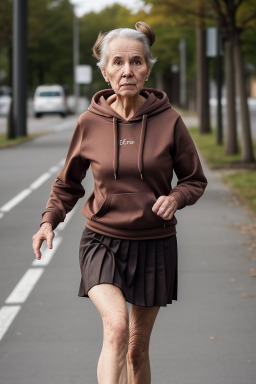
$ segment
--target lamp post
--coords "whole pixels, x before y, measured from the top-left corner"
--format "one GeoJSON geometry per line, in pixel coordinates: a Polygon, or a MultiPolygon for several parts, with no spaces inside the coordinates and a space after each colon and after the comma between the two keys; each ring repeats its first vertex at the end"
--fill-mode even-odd
{"type": "Polygon", "coordinates": [[[75,99],[74,106],[74,111],[77,115],[78,111],[78,108],[80,92],[80,88],[79,85],[76,80],[76,68],[78,67],[79,63],[79,20],[75,13],[75,9],[74,8],[73,28],[73,68],[74,74],[73,72],[74,80],[73,86],[74,92],[74,101],[75,99]]]}
{"type": "Polygon", "coordinates": [[[27,61],[26,57],[27,43],[27,0],[13,0],[13,115],[12,122],[14,125],[15,136],[27,136],[27,131],[26,123],[27,117],[27,61]]]}

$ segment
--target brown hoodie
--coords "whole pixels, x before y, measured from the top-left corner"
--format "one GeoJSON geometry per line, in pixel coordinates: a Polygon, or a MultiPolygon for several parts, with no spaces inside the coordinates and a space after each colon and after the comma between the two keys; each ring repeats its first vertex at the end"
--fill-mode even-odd
{"type": "Polygon", "coordinates": [[[130,120],[126,121],[112,109],[106,100],[115,92],[111,89],[103,90],[95,94],[87,111],[79,116],[69,148],[65,164],[52,185],[51,193],[40,225],[44,222],[50,222],[54,230],[80,198],[84,196],[85,190],[81,183],[91,165],[94,178],[94,189],[86,201],[82,209],[83,215],[87,218],[86,227],[104,235],[127,239],[145,239],[166,237],[175,234],[177,221],[175,216],[170,220],[164,220],[152,211],[152,207],[160,195],[172,195],[177,201],[179,209],[195,203],[203,193],[207,184],[194,143],[183,121],[178,113],[172,109],[166,93],[152,88],[143,88],[141,94],[146,98],[146,102],[130,120]],[[171,185],[174,170],[178,178],[178,183],[173,189],[171,185]]]}

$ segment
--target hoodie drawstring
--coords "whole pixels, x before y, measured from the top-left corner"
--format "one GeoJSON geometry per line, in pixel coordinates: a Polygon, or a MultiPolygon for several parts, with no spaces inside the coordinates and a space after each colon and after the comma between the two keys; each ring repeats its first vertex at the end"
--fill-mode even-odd
{"type": "MultiPolygon", "coordinates": [[[[139,146],[138,157],[138,168],[140,176],[142,181],[144,181],[143,176],[143,154],[144,144],[146,129],[147,115],[143,115],[141,130],[139,146]]],[[[114,116],[113,119],[113,129],[114,147],[113,164],[114,174],[114,178],[117,179],[118,159],[118,147],[119,149],[118,143],[117,124],[117,120],[114,116]]]]}
{"type": "Polygon", "coordinates": [[[141,178],[142,182],[143,180],[143,161],[142,163],[143,153],[144,143],[146,127],[147,115],[143,115],[142,125],[141,130],[140,141],[139,145],[138,162],[138,167],[141,178]]]}
{"type": "Polygon", "coordinates": [[[113,164],[114,174],[114,178],[117,179],[117,175],[118,159],[118,146],[117,129],[117,120],[114,116],[113,118],[113,128],[114,146],[114,153],[113,164]]]}

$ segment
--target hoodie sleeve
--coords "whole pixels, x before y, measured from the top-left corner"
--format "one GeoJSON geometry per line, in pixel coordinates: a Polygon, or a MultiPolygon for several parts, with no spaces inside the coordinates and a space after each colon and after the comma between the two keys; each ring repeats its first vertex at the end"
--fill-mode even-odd
{"type": "Polygon", "coordinates": [[[64,166],[58,174],[52,185],[49,199],[48,199],[45,210],[42,213],[42,219],[40,226],[45,222],[50,222],[55,230],[60,222],[64,221],[67,213],[72,210],[79,198],[83,197],[85,193],[85,190],[81,183],[86,174],[88,167],[89,169],[90,164],[89,160],[81,158],[80,151],[82,140],[82,133],[79,121],[78,119],[68,151],[64,166]]]}
{"type": "Polygon", "coordinates": [[[195,146],[190,134],[181,117],[179,117],[176,122],[174,134],[173,163],[173,167],[178,179],[177,185],[168,193],[175,198],[178,204],[178,209],[181,209],[188,205],[193,205],[202,196],[207,185],[207,180],[202,169],[198,154],[195,146]]]}

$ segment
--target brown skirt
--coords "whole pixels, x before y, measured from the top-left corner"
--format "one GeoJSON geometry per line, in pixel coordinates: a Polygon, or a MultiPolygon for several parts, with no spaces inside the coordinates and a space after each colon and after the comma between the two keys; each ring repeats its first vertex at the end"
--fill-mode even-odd
{"type": "Polygon", "coordinates": [[[81,273],[81,279],[78,296],[87,298],[89,289],[96,285],[106,283],[115,285],[121,289],[127,302],[145,307],[160,306],[165,306],[172,303],[172,300],[177,300],[178,268],[178,263],[177,242],[176,235],[172,235],[168,237],[154,239],[140,240],[130,240],[111,237],[98,233],[86,227],[85,227],[81,238],[79,252],[79,258],[81,273]]]}

